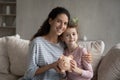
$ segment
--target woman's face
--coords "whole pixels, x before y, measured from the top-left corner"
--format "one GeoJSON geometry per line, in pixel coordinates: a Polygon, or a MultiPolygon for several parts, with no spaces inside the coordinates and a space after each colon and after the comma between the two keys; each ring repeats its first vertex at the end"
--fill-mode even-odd
{"type": "Polygon", "coordinates": [[[62,34],[66,29],[68,24],[68,18],[66,14],[59,14],[55,19],[51,19],[50,17],[49,22],[49,23],[51,27],[50,29],[50,33],[52,33],[54,35],[58,35],[58,36],[62,34]]]}

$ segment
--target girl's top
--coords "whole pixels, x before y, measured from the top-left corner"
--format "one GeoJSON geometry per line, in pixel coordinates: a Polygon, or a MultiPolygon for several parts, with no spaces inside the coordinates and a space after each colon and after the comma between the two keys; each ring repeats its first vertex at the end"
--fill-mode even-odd
{"type": "Polygon", "coordinates": [[[59,43],[55,44],[51,43],[43,38],[44,37],[39,37],[35,38],[31,43],[30,46],[29,55],[30,55],[28,60],[29,62],[27,70],[23,78],[21,79],[24,80],[61,80],[59,79],[63,76],[54,70],[56,69],[50,69],[43,73],[36,75],[35,74],[36,70],[42,66],[48,65],[58,60],[58,58],[62,55],[64,50],[63,49],[63,48],[59,43]]]}
{"type": "MultiPolygon", "coordinates": [[[[77,62],[77,66],[82,69],[82,74],[81,75],[74,72],[67,72],[67,80],[91,80],[91,79],[93,76],[93,72],[92,65],[82,58],[82,56],[86,54],[87,53],[88,53],[86,49],[87,48],[81,48],[80,46],[76,48],[71,54],[72,56],[73,54],[73,59],[77,62]]],[[[70,53],[66,50],[64,54],[65,55],[67,56],[70,55],[70,53]]]]}

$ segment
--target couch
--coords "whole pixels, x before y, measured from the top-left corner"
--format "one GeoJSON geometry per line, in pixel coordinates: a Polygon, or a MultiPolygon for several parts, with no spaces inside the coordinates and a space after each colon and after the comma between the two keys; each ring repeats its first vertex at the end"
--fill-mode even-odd
{"type": "MultiPolygon", "coordinates": [[[[25,70],[26,72],[27,66],[27,62],[28,50],[30,41],[29,40],[21,39],[19,35],[14,35],[16,36],[8,36],[0,38],[0,80],[17,80],[24,75],[25,70]]],[[[88,51],[92,54],[92,58],[93,58],[92,64],[94,72],[94,76],[92,80],[119,80],[120,78],[120,44],[114,47],[104,56],[103,55],[104,50],[105,46],[104,42],[101,40],[97,40],[95,41],[80,41],[79,43],[82,47],[86,47],[88,51]]]]}

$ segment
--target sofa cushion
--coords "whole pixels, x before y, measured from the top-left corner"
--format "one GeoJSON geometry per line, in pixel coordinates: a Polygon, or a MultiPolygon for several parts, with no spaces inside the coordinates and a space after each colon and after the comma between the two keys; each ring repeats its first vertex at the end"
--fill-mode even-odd
{"type": "Polygon", "coordinates": [[[0,38],[0,73],[9,73],[9,61],[7,52],[6,41],[6,37],[13,37],[20,38],[20,37],[17,33],[16,35],[10,36],[8,36],[0,38]]]}
{"type": "Polygon", "coordinates": [[[120,80],[120,43],[116,45],[109,50],[107,54],[106,54],[101,62],[101,63],[98,70],[98,80],[120,80]]]}
{"type": "Polygon", "coordinates": [[[0,39],[0,73],[9,73],[9,62],[7,54],[6,45],[6,39],[7,38],[3,37],[1,38],[0,39]]]}
{"type": "Polygon", "coordinates": [[[10,69],[11,73],[16,75],[20,76],[24,75],[25,69],[26,71],[27,60],[27,56],[28,50],[29,42],[30,41],[16,38],[7,38],[7,42],[8,54],[10,61],[10,69]]]}
{"type": "Polygon", "coordinates": [[[19,78],[16,76],[11,74],[1,73],[0,74],[0,80],[17,80],[19,78]]]}
{"type": "Polygon", "coordinates": [[[80,41],[79,44],[83,47],[85,47],[88,51],[89,52],[92,54],[92,63],[93,71],[96,71],[98,65],[102,57],[102,56],[105,46],[104,42],[100,40],[95,40],[97,41],[80,41]]]}

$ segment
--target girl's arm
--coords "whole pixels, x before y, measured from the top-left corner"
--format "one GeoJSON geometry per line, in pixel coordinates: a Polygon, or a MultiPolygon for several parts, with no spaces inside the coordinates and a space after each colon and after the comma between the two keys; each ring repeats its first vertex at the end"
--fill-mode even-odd
{"type": "MultiPolygon", "coordinates": [[[[93,71],[91,63],[88,62],[85,58],[81,58],[81,61],[84,69],[82,69],[82,75],[80,75],[86,78],[92,78],[93,76],[93,71]]],[[[91,54],[87,52],[86,48],[83,48],[82,51],[83,56],[89,54],[91,54]]]]}
{"type": "MultiPolygon", "coordinates": [[[[76,61],[75,60],[71,60],[71,64],[72,70],[73,71],[77,73],[81,76],[87,79],[88,77],[90,80],[93,76],[93,71],[91,63],[90,63],[87,61],[85,60],[87,59],[81,58],[82,62],[81,60],[82,63],[81,63],[84,68],[82,68],[82,69],[78,67],[76,61]]],[[[84,48],[82,52],[83,56],[87,54],[87,50],[85,49],[84,51],[84,48]]]]}

